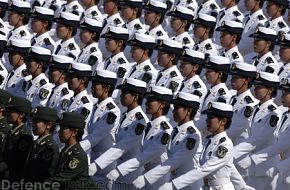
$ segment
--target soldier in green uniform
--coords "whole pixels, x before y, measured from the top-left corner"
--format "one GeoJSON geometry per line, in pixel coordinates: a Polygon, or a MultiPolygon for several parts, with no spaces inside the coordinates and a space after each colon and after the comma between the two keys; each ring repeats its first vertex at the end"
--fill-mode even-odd
{"type": "Polygon", "coordinates": [[[34,141],[34,145],[31,147],[27,161],[27,169],[26,169],[23,177],[26,181],[37,182],[42,182],[48,178],[53,176],[55,172],[59,157],[59,148],[57,144],[54,140],[51,134],[52,134],[55,128],[57,119],[58,119],[57,115],[57,111],[51,108],[45,107],[36,107],[32,112],[31,116],[32,120],[32,127],[34,135],[38,136],[38,139],[34,141]]]}
{"type": "MultiPolygon", "coordinates": [[[[4,148],[6,140],[7,137],[10,130],[11,130],[11,126],[7,123],[7,121],[5,117],[5,108],[7,105],[7,104],[11,99],[11,95],[7,92],[1,89],[0,90],[0,163],[3,163],[4,160],[3,155],[4,148]]],[[[4,179],[5,177],[5,173],[0,173],[0,179],[4,179]]],[[[4,166],[5,168],[5,163],[4,166]]],[[[2,166],[1,164],[0,167],[2,166]]],[[[1,167],[0,169],[1,171],[1,167]]]]}
{"type": "Polygon", "coordinates": [[[77,186],[77,189],[92,189],[87,186],[89,181],[88,170],[88,162],[87,155],[81,147],[79,143],[81,140],[84,133],[85,123],[85,117],[79,113],[71,112],[64,112],[62,117],[59,122],[60,125],[59,136],[61,142],[65,143],[65,147],[62,149],[56,171],[54,176],[46,180],[45,182],[55,183],[55,182],[59,183],[61,189],[71,189],[77,186]]]}
{"type": "Polygon", "coordinates": [[[25,167],[26,159],[30,148],[33,142],[33,138],[30,133],[27,129],[26,124],[27,117],[31,112],[31,102],[24,98],[13,96],[9,104],[7,105],[6,112],[8,123],[12,125],[12,128],[7,137],[3,153],[4,157],[4,162],[1,163],[1,165],[5,165],[8,167],[1,167],[0,173],[8,169],[9,173],[9,179],[13,181],[24,171],[25,167]]]}

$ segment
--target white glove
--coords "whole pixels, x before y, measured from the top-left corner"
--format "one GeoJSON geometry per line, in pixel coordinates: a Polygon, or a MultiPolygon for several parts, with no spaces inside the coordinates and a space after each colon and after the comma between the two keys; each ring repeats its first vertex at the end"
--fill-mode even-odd
{"type": "Polygon", "coordinates": [[[250,186],[246,185],[242,190],[254,190],[256,189],[250,186]]]}
{"type": "Polygon", "coordinates": [[[106,178],[107,178],[112,181],[116,181],[116,180],[120,175],[120,174],[117,169],[115,169],[113,170],[107,174],[106,178]]]}
{"type": "Polygon", "coordinates": [[[250,167],[252,162],[250,157],[248,156],[246,156],[246,157],[239,161],[237,163],[240,168],[246,169],[250,167]]]}
{"type": "Polygon", "coordinates": [[[173,190],[174,188],[173,189],[173,184],[170,182],[168,182],[166,183],[159,188],[159,190],[173,190]]]}
{"type": "Polygon", "coordinates": [[[139,176],[137,176],[139,177],[135,179],[132,183],[134,186],[135,187],[138,189],[142,189],[145,185],[145,179],[143,175],[139,176]]]}
{"type": "Polygon", "coordinates": [[[97,167],[95,163],[91,163],[89,166],[89,176],[93,176],[97,171],[97,167]]]}

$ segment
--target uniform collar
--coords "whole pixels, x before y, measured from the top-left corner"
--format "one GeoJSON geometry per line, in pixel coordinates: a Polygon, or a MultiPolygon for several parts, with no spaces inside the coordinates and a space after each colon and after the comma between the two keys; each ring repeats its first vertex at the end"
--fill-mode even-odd
{"type": "Polygon", "coordinates": [[[215,93],[221,88],[226,88],[226,85],[224,83],[220,83],[216,85],[211,87],[210,90],[211,93],[215,93]]]}
{"type": "Polygon", "coordinates": [[[209,43],[213,44],[212,43],[212,39],[210,38],[207,39],[200,42],[199,43],[200,46],[204,46],[209,43]]]}
{"type": "Polygon", "coordinates": [[[258,15],[264,15],[262,9],[260,9],[250,15],[251,18],[253,19],[258,17],[258,15]]]}
{"type": "Polygon", "coordinates": [[[60,39],[60,43],[63,47],[67,47],[70,43],[75,43],[74,37],[71,38],[65,41],[61,42],[61,41],[60,39]]]}
{"type": "MultiPolygon", "coordinates": [[[[255,106],[258,102],[259,101],[255,98],[253,96],[249,88],[248,90],[247,90],[241,94],[237,96],[235,96],[237,99],[237,101],[234,107],[236,107],[236,105],[241,104],[243,104],[244,100],[245,102],[245,97],[248,96],[250,96],[253,101],[254,102],[250,104],[255,104],[255,106]]],[[[251,103],[246,103],[249,104],[251,103]]]]}
{"type": "Polygon", "coordinates": [[[106,18],[107,22],[110,23],[108,22],[112,22],[115,20],[113,19],[120,18],[120,13],[119,12],[117,13],[112,15],[106,18]]]}
{"type": "Polygon", "coordinates": [[[174,71],[178,70],[177,66],[175,65],[173,65],[173,66],[163,71],[164,74],[166,75],[170,75],[171,72],[174,71]]]}
{"type": "Polygon", "coordinates": [[[145,67],[144,66],[149,64],[150,66],[151,62],[150,59],[148,59],[144,61],[143,62],[136,65],[136,67],[141,68],[145,67]]]}
{"type": "Polygon", "coordinates": [[[260,105],[259,108],[260,110],[264,110],[268,109],[268,106],[271,105],[269,104],[274,105],[274,103],[272,99],[269,100],[260,105]]]}
{"type": "Polygon", "coordinates": [[[234,11],[239,9],[238,8],[237,5],[234,6],[227,9],[224,9],[225,13],[226,14],[230,14],[234,11]]]}
{"type": "Polygon", "coordinates": [[[82,91],[77,94],[74,98],[75,99],[80,99],[84,96],[87,96],[87,92],[86,89],[82,91]]]}
{"type": "Polygon", "coordinates": [[[98,105],[98,109],[104,109],[106,106],[108,102],[112,102],[114,100],[110,97],[107,98],[99,103],[98,105]]]}
{"type": "Polygon", "coordinates": [[[118,60],[120,57],[124,58],[125,62],[127,59],[125,57],[123,52],[119,52],[119,53],[115,55],[110,58],[111,63],[115,64],[119,64],[118,61],[118,60]]]}
{"type": "Polygon", "coordinates": [[[212,4],[215,4],[216,6],[216,4],[215,0],[209,0],[205,2],[201,5],[204,7],[208,7],[212,4]]]}
{"type": "Polygon", "coordinates": [[[17,126],[11,130],[11,134],[15,134],[23,125],[24,127],[24,124],[21,124],[17,126]]]}
{"type": "Polygon", "coordinates": [[[54,90],[54,91],[58,92],[56,91],[60,91],[64,88],[68,88],[68,83],[66,82],[60,85],[55,87],[54,90]]]}
{"type": "Polygon", "coordinates": [[[270,22],[274,25],[274,24],[278,24],[278,22],[283,21],[284,21],[282,16],[278,17],[272,20],[270,18],[270,22]]]}
{"type": "Polygon", "coordinates": [[[231,49],[227,50],[225,50],[225,53],[226,57],[231,57],[232,53],[236,52],[240,52],[238,51],[238,47],[236,46],[232,47],[231,49]]]}
{"type": "Polygon", "coordinates": [[[13,28],[12,32],[13,30],[13,33],[17,33],[21,31],[22,30],[26,30],[27,31],[28,30],[26,25],[22,25],[24,26],[21,26],[17,28],[13,28]]]}
{"type": "Polygon", "coordinates": [[[91,7],[90,7],[85,10],[86,12],[90,12],[99,8],[95,5],[91,7]]]}
{"type": "Polygon", "coordinates": [[[46,79],[46,77],[44,73],[39,74],[38,76],[31,80],[32,84],[36,84],[40,82],[41,79],[46,79]]]}
{"type": "Polygon", "coordinates": [[[193,122],[194,121],[189,121],[177,127],[179,133],[185,133],[186,132],[188,127],[194,127],[195,126],[193,122]]]}
{"type": "MultiPolygon", "coordinates": [[[[259,58],[259,62],[264,61],[265,61],[267,57],[273,57],[273,55],[271,51],[268,52],[259,58]]],[[[274,60],[274,59],[273,58],[273,60],[274,60]]]]}
{"type": "Polygon", "coordinates": [[[132,29],[130,28],[134,28],[134,25],[137,24],[141,24],[140,20],[138,19],[140,18],[137,18],[133,20],[127,23],[126,22],[127,28],[132,29]]]}
{"type": "Polygon", "coordinates": [[[152,127],[157,128],[161,127],[160,126],[160,122],[166,120],[167,120],[165,116],[161,116],[156,118],[150,122],[152,127]]]}
{"type": "Polygon", "coordinates": [[[160,25],[157,26],[151,29],[149,29],[149,35],[154,36],[155,36],[155,33],[159,30],[161,30],[163,33],[164,30],[162,26],[160,25]]]}
{"type": "Polygon", "coordinates": [[[181,41],[184,37],[189,37],[189,35],[187,31],[186,31],[176,36],[175,37],[176,42],[177,41],[181,41]]]}
{"type": "Polygon", "coordinates": [[[38,36],[35,36],[35,40],[37,40],[37,42],[42,41],[44,41],[44,37],[45,38],[49,37],[49,32],[46,32],[38,36]]]}
{"type": "Polygon", "coordinates": [[[142,112],[141,106],[137,106],[137,107],[133,109],[128,112],[127,111],[126,118],[127,118],[131,120],[135,120],[135,114],[138,112],[142,112]]]}
{"type": "Polygon", "coordinates": [[[14,70],[14,73],[22,72],[22,70],[26,69],[26,64],[25,63],[23,64],[14,70]]]}
{"type": "Polygon", "coordinates": [[[36,140],[36,143],[39,144],[51,135],[49,134],[46,135],[41,137],[36,140]]]}

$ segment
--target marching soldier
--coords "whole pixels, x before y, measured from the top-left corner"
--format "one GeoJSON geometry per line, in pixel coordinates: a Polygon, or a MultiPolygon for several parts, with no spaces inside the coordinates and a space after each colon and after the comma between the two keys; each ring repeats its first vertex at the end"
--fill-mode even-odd
{"type": "Polygon", "coordinates": [[[95,68],[99,67],[103,60],[103,56],[101,51],[100,51],[98,43],[100,36],[100,35],[102,28],[102,23],[96,20],[85,17],[84,17],[80,23],[79,27],[81,28],[80,34],[80,38],[81,42],[85,45],[82,49],[80,55],[79,53],[78,62],[82,63],[86,63],[90,65],[93,69],[91,70],[95,70],[95,68]]]}
{"type": "Polygon", "coordinates": [[[80,1],[74,0],[66,0],[65,2],[67,3],[62,4],[61,9],[60,7],[60,12],[64,12],[71,13],[79,17],[79,19],[82,15],[84,11],[83,6],[78,2],[80,1]]]}
{"type": "Polygon", "coordinates": [[[5,89],[5,87],[7,80],[8,73],[7,69],[4,65],[3,63],[6,63],[6,61],[2,61],[6,59],[3,59],[3,55],[5,50],[4,50],[7,43],[7,38],[3,33],[2,35],[0,30],[0,89],[5,89]]]}
{"type": "Polygon", "coordinates": [[[59,158],[59,149],[56,143],[53,139],[52,134],[54,131],[56,124],[58,118],[56,110],[50,108],[44,107],[37,107],[32,111],[32,115],[30,117],[32,121],[33,134],[39,137],[35,140],[33,145],[30,150],[29,154],[27,158],[26,167],[25,171],[23,175],[26,181],[35,182],[42,182],[48,178],[53,176],[55,172],[57,163],[59,158]]]}
{"type": "Polygon", "coordinates": [[[84,7],[85,10],[84,11],[83,18],[88,18],[96,20],[99,22],[103,23],[104,18],[103,17],[102,13],[99,11],[98,4],[99,1],[93,0],[86,1],[88,0],[82,0],[81,2],[84,7]]]}
{"type": "Polygon", "coordinates": [[[76,15],[71,13],[65,12],[61,12],[59,16],[56,20],[57,25],[56,32],[57,35],[60,40],[56,42],[56,48],[54,52],[54,54],[61,55],[65,55],[71,57],[76,61],[81,51],[79,47],[76,43],[74,37],[76,35],[77,31],[77,26],[79,25],[80,17],[76,15]]]}
{"type": "Polygon", "coordinates": [[[285,34],[279,33],[278,38],[278,45],[280,46],[279,53],[280,58],[283,64],[283,65],[280,69],[278,73],[281,83],[283,79],[288,78],[288,77],[290,73],[290,57],[289,53],[290,47],[290,34],[285,34]]]}
{"type": "Polygon", "coordinates": [[[200,4],[196,13],[196,15],[200,13],[205,14],[211,15],[216,17],[217,15],[220,11],[220,7],[216,1],[217,0],[206,0],[201,4],[200,4]]]}
{"type": "Polygon", "coordinates": [[[63,112],[67,112],[70,102],[70,100],[73,96],[73,91],[68,89],[68,81],[67,83],[68,72],[67,72],[70,68],[73,61],[73,58],[61,55],[52,55],[52,60],[49,64],[49,82],[50,82],[55,85],[47,102],[48,107],[56,109],[58,116],[60,117],[63,112]]]}
{"type": "Polygon", "coordinates": [[[4,1],[6,0],[2,1],[1,0],[0,5],[2,9],[0,11],[0,26],[3,26],[0,28],[0,32],[1,34],[6,36],[7,38],[7,34],[8,36],[10,30],[9,28],[9,24],[3,20],[6,14],[6,13],[8,6],[8,1],[4,1]]]}

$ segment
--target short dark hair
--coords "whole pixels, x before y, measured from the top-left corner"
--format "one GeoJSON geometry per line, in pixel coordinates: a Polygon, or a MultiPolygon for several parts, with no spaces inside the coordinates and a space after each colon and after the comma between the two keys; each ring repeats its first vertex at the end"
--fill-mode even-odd
{"type": "Polygon", "coordinates": [[[82,140],[82,138],[84,133],[84,129],[71,129],[76,132],[77,132],[76,138],[77,142],[83,141],[82,140]]]}
{"type": "Polygon", "coordinates": [[[30,18],[27,14],[23,14],[24,18],[23,19],[23,24],[26,25],[27,25],[30,19],[30,18]]]}
{"type": "Polygon", "coordinates": [[[102,85],[103,89],[104,87],[110,89],[108,91],[108,95],[111,96],[112,95],[115,88],[115,85],[103,84],[102,85]]]}

